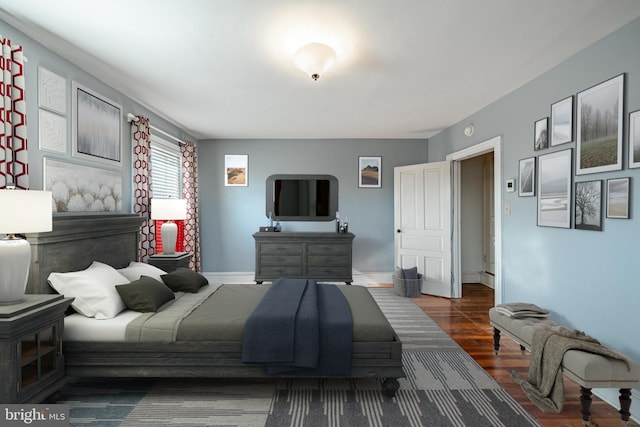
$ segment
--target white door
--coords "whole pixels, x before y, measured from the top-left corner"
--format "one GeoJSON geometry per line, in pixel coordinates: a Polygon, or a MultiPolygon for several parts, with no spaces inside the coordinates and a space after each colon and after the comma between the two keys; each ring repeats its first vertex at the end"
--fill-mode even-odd
{"type": "Polygon", "coordinates": [[[446,161],[398,167],[394,168],[394,223],[396,232],[394,242],[395,262],[397,267],[406,268],[417,266],[419,273],[423,274],[425,279],[421,288],[422,293],[446,297],[452,297],[451,242],[451,162],[446,161]]]}

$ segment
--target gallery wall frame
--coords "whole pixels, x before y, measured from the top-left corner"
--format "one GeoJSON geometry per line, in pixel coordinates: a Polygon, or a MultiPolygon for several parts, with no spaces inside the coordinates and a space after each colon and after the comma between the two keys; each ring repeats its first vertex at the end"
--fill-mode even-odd
{"type": "Polygon", "coordinates": [[[531,158],[521,159],[519,162],[518,194],[521,197],[528,197],[535,196],[535,185],[536,181],[535,177],[536,157],[529,157],[531,158]]]}
{"type": "Polygon", "coordinates": [[[574,97],[570,96],[551,105],[551,115],[550,138],[550,146],[555,146],[574,141],[573,140],[573,111],[574,97]]]}
{"type": "Polygon", "coordinates": [[[540,226],[562,228],[571,228],[571,215],[572,163],[573,149],[567,149],[546,154],[539,156],[537,162],[537,225],[540,226]]]}
{"type": "Polygon", "coordinates": [[[248,179],[249,175],[248,170],[248,155],[232,155],[230,154],[225,156],[224,178],[225,186],[235,187],[242,186],[248,186],[248,179]]]}
{"type": "Polygon", "coordinates": [[[607,199],[606,218],[630,219],[630,194],[631,178],[627,177],[622,178],[607,179],[607,199]]]}
{"type": "Polygon", "coordinates": [[[39,112],[38,124],[39,134],[39,149],[42,150],[60,153],[67,153],[67,118],[44,109],[40,109],[39,112]]]}
{"type": "Polygon", "coordinates": [[[100,162],[114,166],[121,166],[123,153],[122,132],[122,106],[111,100],[72,80],[72,156],[88,160],[100,162]]]}
{"type": "Polygon", "coordinates": [[[548,130],[548,117],[545,117],[534,122],[534,150],[536,151],[548,148],[549,147],[548,130]]]}
{"type": "Polygon", "coordinates": [[[574,210],[575,214],[575,228],[578,229],[596,231],[602,231],[602,180],[593,180],[589,181],[575,182],[575,195],[574,202],[575,206],[574,210]]]}
{"type": "Polygon", "coordinates": [[[628,139],[629,147],[629,168],[636,168],[640,167],[640,110],[629,113],[629,135],[628,139]]]}
{"type": "Polygon", "coordinates": [[[622,170],[623,118],[624,75],[621,74],[583,91],[578,93],[577,98],[576,125],[576,175],[618,170],[622,170]]]}
{"type": "Polygon", "coordinates": [[[113,170],[65,161],[53,158],[45,157],[43,161],[43,188],[52,192],[54,213],[77,212],[118,212],[122,210],[122,175],[120,170],[113,170]]]}
{"type": "Polygon", "coordinates": [[[378,156],[360,156],[358,159],[358,187],[363,188],[381,188],[382,180],[382,157],[378,156]]]}
{"type": "Polygon", "coordinates": [[[67,80],[55,73],[39,65],[38,70],[38,106],[61,115],[67,115],[67,80]]]}

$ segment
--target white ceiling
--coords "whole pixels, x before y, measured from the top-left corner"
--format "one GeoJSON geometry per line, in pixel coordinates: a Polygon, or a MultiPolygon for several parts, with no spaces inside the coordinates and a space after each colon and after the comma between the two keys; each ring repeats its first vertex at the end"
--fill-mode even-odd
{"type": "Polygon", "coordinates": [[[640,15],[640,0],[205,0],[0,0],[0,18],[199,139],[242,138],[426,138],[457,122],[517,88],[640,15]],[[298,47],[313,41],[331,44],[338,53],[338,63],[316,82],[293,66],[291,56],[298,47]]]}

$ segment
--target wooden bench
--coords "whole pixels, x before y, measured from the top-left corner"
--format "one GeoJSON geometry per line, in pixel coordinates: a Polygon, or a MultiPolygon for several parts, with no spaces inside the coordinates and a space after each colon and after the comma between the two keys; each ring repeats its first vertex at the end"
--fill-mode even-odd
{"type": "MultiPolygon", "coordinates": [[[[640,379],[640,365],[631,361],[631,370],[623,361],[579,350],[568,350],[565,354],[562,361],[562,373],[581,387],[581,409],[582,419],[585,426],[589,424],[592,388],[619,388],[620,414],[624,425],[630,419],[631,389],[637,386],[640,379]]],[[[499,351],[501,332],[520,345],[521,350],[531,350],[535,328],[558,325],[554,321],[544,318],[512,318],[497,311],[494,306],[489,312],[490,323],[494,330],[494,349],[497,355],[499,351]]]]}

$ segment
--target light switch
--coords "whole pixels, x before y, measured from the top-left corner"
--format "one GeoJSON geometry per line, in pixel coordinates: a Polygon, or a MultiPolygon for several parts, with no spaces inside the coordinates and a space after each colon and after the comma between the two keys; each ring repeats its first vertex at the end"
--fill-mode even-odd
{"type": "Polygon", "coordinates": [[[505,203],[504,206],[504,215],[507,216],[511,215],[511,207],[510,203],[505,203]]]}

